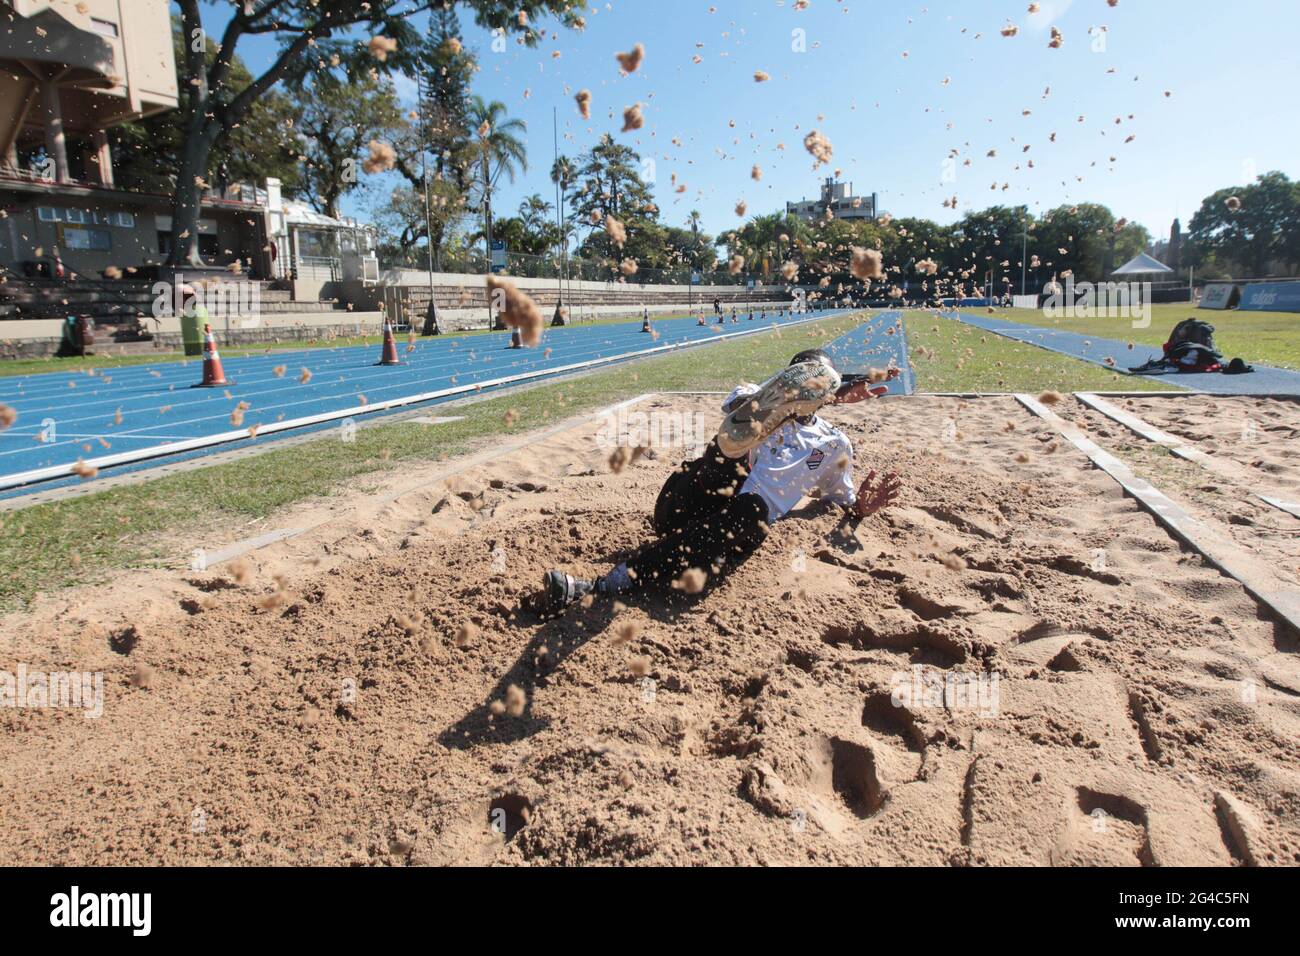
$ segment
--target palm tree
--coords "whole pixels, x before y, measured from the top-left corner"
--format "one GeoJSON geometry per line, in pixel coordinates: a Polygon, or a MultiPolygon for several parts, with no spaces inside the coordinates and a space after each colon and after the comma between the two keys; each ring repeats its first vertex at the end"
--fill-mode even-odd
{"type": "Polygon", "coordinates": [[[570,191],[577,182],[578,176],[577,168],[571,157],[560,155],[553,164],[550,175],[552,181],[558,188],[558,196],[560,220],[560,232],[565,254],[567,255],[568,241],[570,235],[573,231],[568,221],[567,205],[570,191]]]}
{"type": "MultiPolygon", "coordinates": [[[[752,243],[755,251],[770,257],[774,251],[776,260],[780,258],[781,250],[781,236],[784,231],[783,217],[777,214],[757,215],[747,227],[747,231],[752,228],[752,243]]],[[[772,266],[771,257],[767,265],[772,266]]]]}
{"type": "Polygon", "coordinates": [[[561,155],[553,163],[550,174],[551,181],[560,187],[562,201],[567,200],[568,192],[576,182],[578,177],[576,166],[570,157],[561,155]]]}
{"type": "Polygon", "coordinates": [[[490,269],[492,230],[491,194],[495,183],[504,174],[512,183],[518,170],[527,171],[526,147],[518,134],[526,133],[526,122],[516,118],[506,118],[506,105],[499,101],[486,101],[475,93],[469,102],[469,116],[477,131],[477,140],[473,147],[480,167],[486,243],[490,269]]]}
{"type": "Polygon", "coordinates": [[[691,257],[690,266],[693,270],[700,268],[701,253],[700,230],[703,215],[697,210],[691,210],[687,217],[686,224],[691,230],[692,234],[691,257]]]}
{"type": "Polygon", "coordinates": [[[544,253],[547,240],[554,235],[554,228],[550,220],[554,207],[535,192],[523,200],[519,207],[518,216],[526,232],[537,239],[544,253]]]}

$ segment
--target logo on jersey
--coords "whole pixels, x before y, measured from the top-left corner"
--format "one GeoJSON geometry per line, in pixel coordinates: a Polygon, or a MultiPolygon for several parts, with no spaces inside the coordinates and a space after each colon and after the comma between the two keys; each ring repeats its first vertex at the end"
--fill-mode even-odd
{"type": "Polygon", "coordinates": [[[816,470],[823,462],[825,458],[825,453],[818,448],[810,453],[807,459],[807,467],[811,470],[816,470]]]}

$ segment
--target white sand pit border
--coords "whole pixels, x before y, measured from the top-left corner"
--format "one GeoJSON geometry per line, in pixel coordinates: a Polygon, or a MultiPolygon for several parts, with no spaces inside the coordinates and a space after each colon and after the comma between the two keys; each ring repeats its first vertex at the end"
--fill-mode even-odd
{"type": "Polygon", "coordinates": [[[1088,457],[1099,468],[1105,472],[1180,541],[1199,553],[1217,569],[1237,581],[1256,599],[1300,633],[1300,593],[1262,568],[1241,548],[1221,534],[1197,520],[1148,481],[1134,473],[1124,462],[1095,443],[1077,426],[1060,418],[1035,398],[1025,394],[1016,394],[1017,400],[1088,457]]]}
{"type": "Polygon", "coordinates": [[[1253,487],[1253,477],[1247,469],[1235,463],[1214,457],[1190,445],[1182,439],[1163,431],[1135,415],[1111,404],[1093,393],[1074,393],[1077,399],[1101,414],[1123,425],[1144,439],[1169,449],[1171,454],[1195,464],[1220,477],[1238,484],[1246,491],[1270,505],[1291,514],[1300,518],[1300,504],[1288,502],[1261,493],[1253,487]]]}

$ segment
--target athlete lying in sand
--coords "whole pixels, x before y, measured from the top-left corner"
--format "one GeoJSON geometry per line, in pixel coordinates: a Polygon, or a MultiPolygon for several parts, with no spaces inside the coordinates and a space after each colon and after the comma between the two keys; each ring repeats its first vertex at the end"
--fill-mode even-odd
{"type": "Polygon", "coordinates": [[[893,472],[878,481],[873,470],[855,490],[853,483],[853,449],[847,436],[815,414],[822,405],[854,403],[883,393],[887,389],[864,380],[844,382],[825,352],[815,349],[798,353],[788,367],[762,386],[746,384],[737,388],[722,406],[728,418],[701,458],[685,463],[666,481],[655,506],[653,524],[657,539],[641,548],[634,556],[595,581],[580,580],[560,570],[548,571],[532,607],[541,614],[556,614],[588,595],[613,595],[648,587],[682,586],[697,591],[683,576],[693,568],[716,580],[753,553],[764,541],[772,523],[786,516],[811,491],[842,507],[857,520],[871,515],[896,500],[901,485],[893,472]]]}

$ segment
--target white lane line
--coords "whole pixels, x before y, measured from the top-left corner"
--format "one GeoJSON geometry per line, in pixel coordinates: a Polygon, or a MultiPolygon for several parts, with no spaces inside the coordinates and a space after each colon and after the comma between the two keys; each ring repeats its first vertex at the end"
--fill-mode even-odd
{"type": "Polygon", "coordinates": [[[1238,581],[1252,596],[1270,609],[1300,633],[1300,591],[1293,585],[1276,577],[1266,567],[1257,571],[1258,559],[1221,533],[1194,518],[1183,508],[1135,473],[1122,461],[1096,444],[1077,426],[1060,418],[1034,398],[1025,394],[1017,394],[1015,399],[1047,423],[1104,471],[1179,540],[1199,553],[1222,573],[1238,581]]]}
{"type": "Polygon", "coordinates": [[[1238,484],[1248,493],[1279,509],[1300,518],[1300,506],[1264,495],[1254,488],[1256,476],[1249,470],[1231,461],[1212,456],[1188,444],[1179,437],[1163,431],[1132,414],[1111,404],[1091,393],[1076,393],[1076,397],[1089,407],[1123,425],[1146,440],[1168,448],[1172,454],[1196,464],[1218,476],[1238,484]]]}

